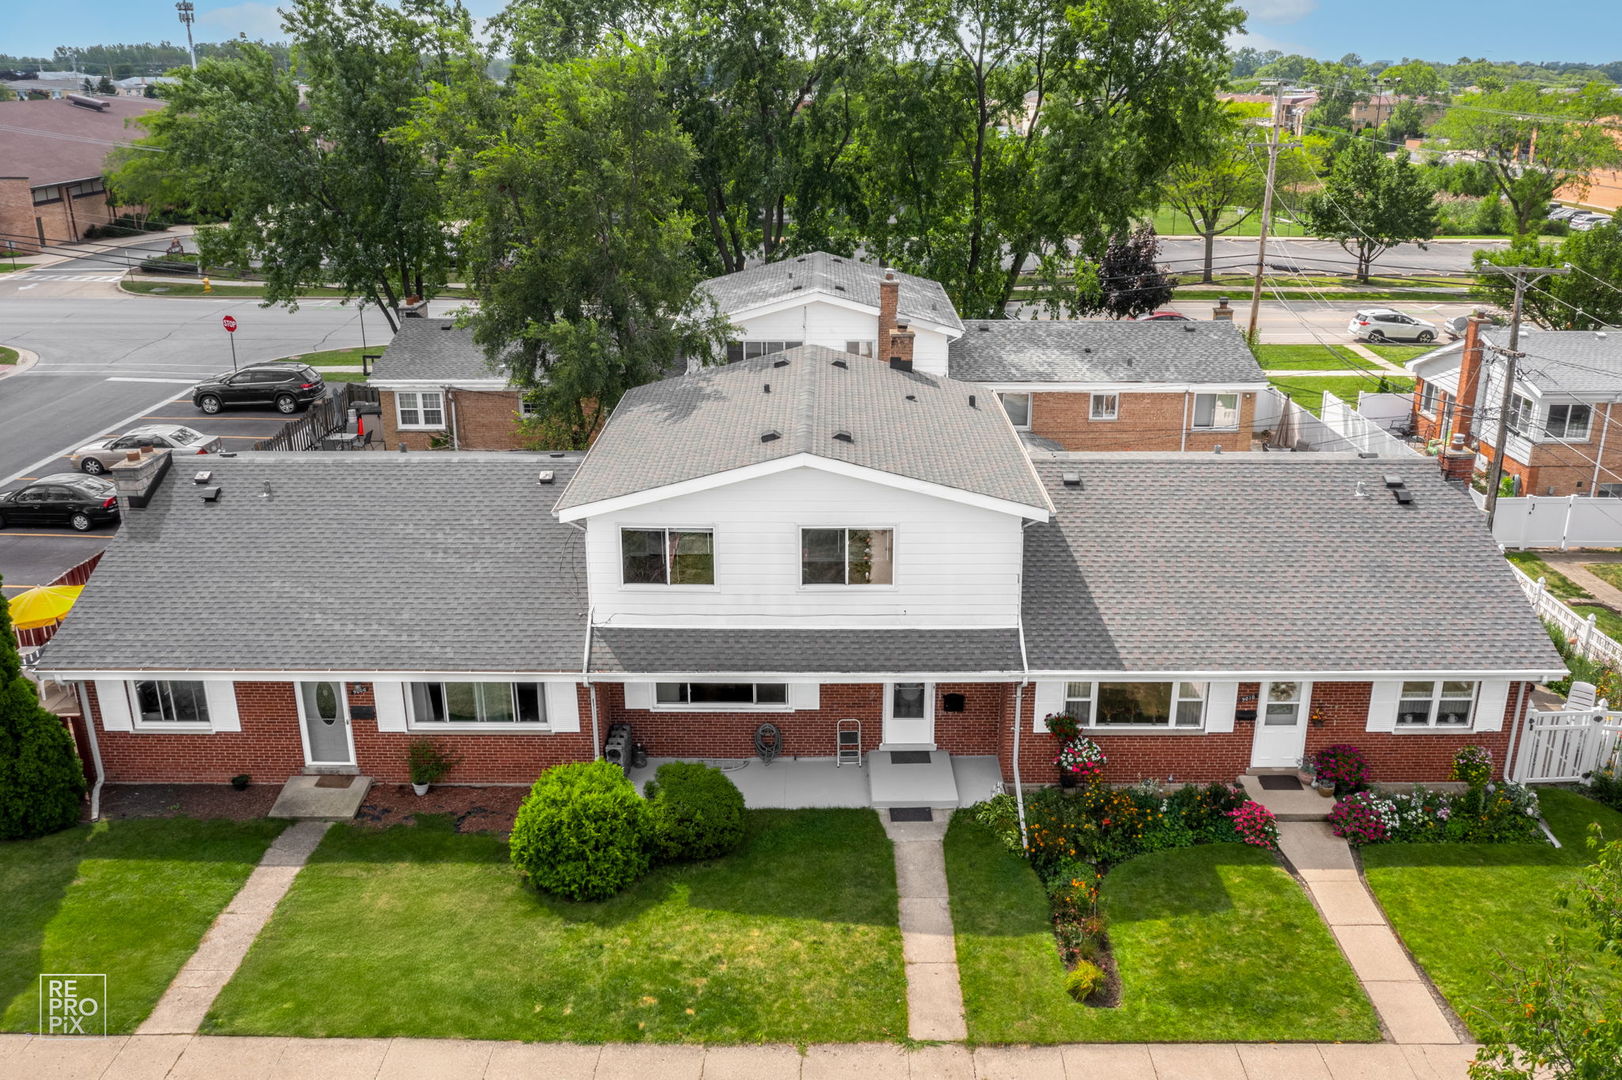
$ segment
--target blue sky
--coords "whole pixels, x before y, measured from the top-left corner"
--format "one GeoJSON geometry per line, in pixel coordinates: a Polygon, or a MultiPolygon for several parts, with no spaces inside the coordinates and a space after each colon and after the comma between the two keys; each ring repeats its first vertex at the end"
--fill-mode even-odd
{"type": "MultiPolygon", "coordinates": [[[[1465,55],[1500,60],[1566,60],[1596,63],[1622,59],[1622,5],[1615,0],[1562,0],[1536,8],[1521,0],[1250,0],[1242,5],[1252,14],[1242,43],[1334,59],[1353,51],[1367,59],[1401,59],[1404,55],[1451,61],[1465,55]]],[[[185,39],[171,0],[0,0],[6,11],[0,22],[0,53],[47,55],[58,45],[185,39]]],[[[198,14],[196,32],[200,40],[224,40],[244,30],[250,38],[279,38],[276,3],[259,0],[194,0],[198,14]]],[[[466,0],[473,14],[486,17],[503,7],[504,0],[466,0]]]]}

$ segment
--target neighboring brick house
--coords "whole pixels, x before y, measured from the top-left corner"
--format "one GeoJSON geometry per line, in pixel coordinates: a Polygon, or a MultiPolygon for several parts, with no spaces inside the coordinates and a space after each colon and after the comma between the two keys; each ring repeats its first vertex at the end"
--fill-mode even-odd
{"type": "MultiPolygon", "coordinates": [[[[1541,496],[1592,495],[1622,497],[1622,339],[1608,331],[1555,331],[1523,328],[1518,349],[1522,352],[1509,414],[1504,472],[1515,479],[1516,493],[1541,496]]],[[[1494,456],[1503,391],[1504,363],[1498,351],[1507,346],[1507,331],[1473,319],[1462,341],[1412,360],[1408,365],[1416,377],[1413,411],[1415,431],[1440,447],[1463,435],[1465,448],[1476,452],[1474,471],[1488,472],[1494,456]]]]}
{"type": "Polygon", "coordinates": [[[458,328],[452,319],[406,318],[373,369],[369,382],[378,389],[382,438],[386,448],[486,450],[511,450],[525,447],[519,424],[526,408],[521,390],[511,385],[504,370],[492,365],[468,328],[458,328]]]}
{"type": "Polygon", "coordinates": [[[1043,717],[1071,710],[1106,750],[1109,780],[1227,780],[1250,768],[1288,767],[1319,745],[1351,741],[1366,750],[1378,780],[1441,780],[1461,744],[1484,744],[1505,764],[1530,685],[1564,669],[1469,500],[1428,462],[1311,455],[1055,454],[1034,463],[984,387],[810,346],[650,384],[629,392],[586,454],[242,454],[217,460],[204,484],[170,469],[110,545],[95,578],[37,664],[40,677],[79,687],[97,770],[111,781],[219,782],[242,772],[263,783],[310,771],[348,771],[400,782],[410,740],[433,734],[461,758],[449,782],[525,784],[549,764],[594,757],[617,722],[658,757],[750,758],[760,725],[775,725],[787,757],[829,758],[840,719],[859,719],[872,770],[917,767],[893,754],[922,751],[930,769],[962,765],[1030,783],[1055,779],[1043,717]],[[1400,504],[1387,489],[1395,478],[1413,497],[1400,504]]]}
{"type": "Polygon", "coordinates": [[[986,384],[999,395],[1015,427],[1039,446],[1075,451],[1231,451],[1252,449],[1257,398],[1269,385],[1238,327],[1227,321],[970,321],[963,337],[951,344],[950,369],[952,377],[986,384]]]}
{"type": "Polygon", "coordinates": [[[106,156],[114,146],[131,143],[145,132],[129,122],[163,105],[161,101],[125,98],[98,98],[99,109],[81,105],[68,98],[0,102],[0,241],[22,250],[81,240],[91,226],[103,225],[134,207],[115,207],[110,203],[104,177],[106,156]]]}

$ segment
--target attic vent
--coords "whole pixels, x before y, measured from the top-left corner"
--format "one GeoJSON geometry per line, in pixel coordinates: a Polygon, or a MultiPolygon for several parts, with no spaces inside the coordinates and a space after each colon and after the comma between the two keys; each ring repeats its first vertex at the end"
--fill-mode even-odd
{"type": "Polygon", "coordinates": [[[799,290],[803,288],[803,285],[799,283],[795,283],[792,287],[793,290],[799,290]]]}
{"type": "Polygon", "coordinates": [[[1383,474],[1383,483],[1389,489],[1401,488],[1405,486],[1405,482],[1401,476],[1396,474],[1383,474]]]}
{"type": "Polygon", "coordinates": [[[982,324],[984,323],[978,325],[978,330],[981,332],[989,332],[990,328],[988,324],[982,324]]]}
{"type": "Polygon", "coordinates": [[[1391,489],[1397,503],[1404,506],[1411,505],[1414,501],[1413,493],[1404,487],[1391,489]]]}
{"type": "Polygon", "coordinates": [[[221,488],[217,485],[200,487],[199,494],[204,502],[217,502],[220,494],[221,488]]]}
{"type": "Polygon", "coordinates": [[[1365,499],[1372,497],[1367,489],[1366,482],[1362,480],[1357,480],[1354,494],[1356,498],[1365,499]]]}
{"type": "Polygon", "coordinates": [[[1131,357],[1126,357],[1124,361],[1125,366],[1130,367],[1134,365],[1134,359],[1131,357]]]}
{"type": "Polygon", "coordinates": [[[543,470],[538,473],[537,478],[537,483],[541,485],[549,485],[555,482],[555,473],[551,470],[543,470]]]}
{"type": "Polygon", "coordinates": [[[273,498],[271,483],[267,480],[263,482],[260,498],[265,500],[269,500],[273,498]]]}
{"type": "Polygon", "coordinates": [[[832,287],[834,287],[835,291],[846,291],[843,285],[836,284],[832,287]]]}
{"type": "Polygon", "coordinates": [[[779,368],[788,366],[790,362],[786,359],[780,359],[773,362],[772,367],[779,368]]]}
{"type": "Polygon", "coordinates": [[[1191,323],[1185,323],[1183,328],[1186,333],[1193,333],[1196,331],[1196,327],[1191,323]]]}
{"type": "Polygon", "coordinates": [[[446,323],[438,328],[442,331],[449,331],[453,329],[454,325],[450,323],[446,323]]]}
{"type": "Polygon", "coordinates": [[[194,484],[202,485],[208,483],[212,477],[212,472],[205,470],[195,474],[193,480],[194,484]]]}
{"type": "Polygon", "coordinates": [[[551,452],[547,455],[552,458],[562,458],[566,456],[565,452],[551,452]]]}
{"type": "Polygon", "coordinates": [[[847,431],[840,430],[835,432],[833,436],[834,440],[846,443],[854,443],[853,435],[847,431]]]}
{"type": "Polygon", "coordinates": [[[794,260],[799,263],[803,263],[807,261],[806,257],[802,256],[794,260]]]}
{"type": "Polygon", "coordinates": [[[968,396],[968,404],[971,409],[976,408],[976,395],[972,394],[968,396]]]}
{"type": "Polygon", "coordinates": [[[1083,485],[1080,474],[1076,472],[1066,472],[1062,474],[1062,481],[1065,486],[1079,488],[1083,485]]]}
{"type": "Polygon", "coordinates": [[[763,386],[763,392],[769,395],[771,391],[771,387],[770,383],[764,383],[763,386]]]}
{"type": "Polygon", "coordinates": [[[831,362],[833,367],[844,369],[848,369],[848,362],[837,359],[831,362]]]}
{"type": "Polygon", "coordinates": [[[1087,354],[1091,354],[1092,350],[1090,346],[1083,346],[1083,352],[1087,354]]]}
{"type": "Polygon", "coordinates": [[[760,435],[760,441],[763,443],[768,443],[779,440],[781,436],[780,432],[773,430],[768,430],[760,435]]]}
{"type": "Polygon", "coordinates": [[[909,401],[916,401],[917,399],[916,395],[910,394],[905,395],[905,399],[909,401]]]}

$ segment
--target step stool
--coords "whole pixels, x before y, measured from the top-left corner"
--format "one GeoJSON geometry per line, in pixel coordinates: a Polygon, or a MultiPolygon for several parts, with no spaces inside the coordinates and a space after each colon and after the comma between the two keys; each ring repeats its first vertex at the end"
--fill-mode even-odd
{"type": "Polygon", "coordinates": [[[847,718],[836,721],[836,768],[848,763],[861,768],[861,720],[852,718],[847,718]]]}

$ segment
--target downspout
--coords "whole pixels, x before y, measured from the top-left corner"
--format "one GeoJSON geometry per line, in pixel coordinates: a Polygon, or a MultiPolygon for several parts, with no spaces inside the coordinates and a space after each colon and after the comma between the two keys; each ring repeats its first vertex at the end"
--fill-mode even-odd
{"type": "Polygon", "coordinates": [[[449,424],[452,450],[460,450],[459,441],[458,421],[455,392],[455,388],[448,385],[443,388],[449,414],[449,424]]]}
{"type": "Polygon", "coordinates": [[[105,772],[95,731],[95,724],[92,715],[84,682],[80,681],[76,685],[76,692],[81,708],[81,715],[84,721],[87,738],[90,747],[96,779],[92,787],[91,796],[90,821],[99,820],[100,797],[105,780],[105,772]]]}
{"type": "Polygon", "coordinates": [[[1185,389],[1185,407],[1182,425],[1180,451],[1187,452],[1187,441],[1190,423],[1190,410],[1192,394],[1190,390],[1185,389]]]}
{"type": "Polygon", "coordinates": [[[594,619],[594,607],[589,606],[581,669],[582,679],[588,688],[594,761],[602,757],[602,741],[600,735],[597,686],[590,678],[590,655],[592,631],[594,619]]]}
{"type": "Polygon", "coordinates": [[[1595,456],[1595,463],[1590,490],[1590,495],[1597,495],[1597,491],[1608,430],[1611,414],[1619,400],[1622,400],[1622,395],[1614,396],[1612,401],[1607,405],[1600,438],[1595,456]]]}
{"type": "Polygon", "coordinates": [[[1015,697],[1012,770],[1014,781],[1022,851],[1028,851],[1027,829],[1020,768],[1020,756],[1022,727],[1023,699],[1025,688],[1030,684],[1028,659],[1023,629],[1022,605],[1018,616],[1017,629],[1021,655],[1021,666],[1025,678],[1016,686],[1015,697]]]}

